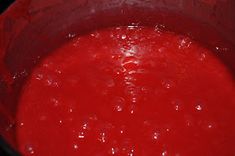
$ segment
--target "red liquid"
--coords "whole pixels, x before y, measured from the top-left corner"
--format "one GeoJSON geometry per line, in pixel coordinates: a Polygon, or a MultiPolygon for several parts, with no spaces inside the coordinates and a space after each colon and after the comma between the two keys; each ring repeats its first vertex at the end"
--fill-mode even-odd
{"type": "Polygon", "coordinates": [[[106,29],[76,38],[59,49],[52,55],[46,58],[33,72],[23,90],[18,110],[18,120],[17,135],[19,147],[24,156],[104,156],[109,155],[132,156],[200,156],[231,156],[235,154],[235,125],[233,120],[235,109],[235,87],[233,79],[224,64],[208,50],[189,38],[172,33],[152,28],[132,26],[106,29]]]}

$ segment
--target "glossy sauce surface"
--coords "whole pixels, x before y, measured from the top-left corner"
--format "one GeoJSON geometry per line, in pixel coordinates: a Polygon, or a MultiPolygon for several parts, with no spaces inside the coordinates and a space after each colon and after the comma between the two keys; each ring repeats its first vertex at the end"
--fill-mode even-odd
{"type": "Polygon", "coordinates": [[[225,65],[210,51],[191,39],[168,31],[162,31],[157,27],[124,26],[99,30],[82,36],[68,35],[72,40],[58,49],[50,56],[43,60],[33,72],[22,92],[17,117],[18,121],[17,128],[17,138],[19,147],[24,156],[104,156],[108,155],[127,156],[212,156],[216,155],[231,156],[235,155],[235,125],[233,119],[235,111],[235,85],[234,81],[225,65]]]}

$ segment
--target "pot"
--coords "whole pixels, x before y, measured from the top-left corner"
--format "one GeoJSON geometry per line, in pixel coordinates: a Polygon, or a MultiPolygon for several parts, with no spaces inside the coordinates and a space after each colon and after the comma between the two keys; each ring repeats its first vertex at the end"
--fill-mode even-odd
{"type": "Polygon", "coordinates": [[[20,155],[17,151],[17,145],[15,131],[15,115],[17,111],[17,106],[22,87],[30,74],[39,61],[48,55],[56,48],[60,45],[68,41],[74,34],[81,35],[93,30],[105,27],[134,24],[139,25],[155,26],[189,36],[213,50],[215,54],[230,70],[233,76],[235,76],[235,0],[65,0],[18,0],[0,16],[0,132],[1,136],[0,143],[0,147],[4,154],[11,156],[20,155]]]}

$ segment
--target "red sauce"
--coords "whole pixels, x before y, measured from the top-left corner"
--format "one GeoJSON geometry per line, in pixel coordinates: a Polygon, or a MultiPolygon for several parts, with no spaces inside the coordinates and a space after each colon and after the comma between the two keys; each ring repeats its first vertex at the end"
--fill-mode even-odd
{"type": "Polygon", "coordinates": [[[132,156],[225,156],[231,156],[235,154],[235,125],[233,120],[235,107],[235,87],[233,79],[225,65],[210,51],[191,39],[174,33],[153,28],[129,26],[125,27],[110,28],[96,31],[86,35],[75,37],[72,33],[68,37],[74,37],[71,42],[65,44],[41,62],[33,72],[22,92],[17,117],[18,121],[17,130],[17,138],[20,151],[26,156],[104,156],[109,155],[132,156]]]}

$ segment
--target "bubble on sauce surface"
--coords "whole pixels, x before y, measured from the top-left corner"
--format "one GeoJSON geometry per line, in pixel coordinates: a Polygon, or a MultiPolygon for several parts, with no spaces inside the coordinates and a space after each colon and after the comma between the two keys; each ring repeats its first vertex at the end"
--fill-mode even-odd
{"type": "Polygon", "coordinates": [[[209,129],[213,128],[213,125],[212,124],[208,124],[207,128],[208,126],[208,130],[209,129]]]}
{"type": "Polygon", "coordinates": [[[87,118],[92,121],[97,121],[98,120],[98,116],[95,114],[91,115],[87,118]]]}
{"type": "Polygon", "coordinates": [[[217,128],[218,128],[218,126],[215,122],[208,120],[207,120],[203,122],[200,126],[205,130],[209,132],[211,132],[217,128]]]}
{"type": "Polygon", "coordinates": [[[133,69],[129,67],[138,67],[139,63],[140,65],[140,60],[138,58],[131,56],[127,56],[129,57],[125,57],[122,61],[122,65],[121,63],[122,67],[126,68],[126,70],[133,69]]]}
{"type": "Polygon", "coordinates": [[[47,86],[58,88],[59,86],[59,81],[57,81],[58,79],[51,75],[48,75],[44,80],[44,84],[47,86]]]}
{"type": "Polygon", "coordinates": [[[167,89],[169,89],[173,87],[174,86],[174,82],[173,81],[168,79],[164,79],[163,81],[162,79],[162,86],[167,89]]]}
{"type": "Polygon", "coordinates": [[[73,149],[78,150],[78,146],[79,148],[78,144],[74,144],[73,147],[73,149]]]}
{"type": "Polygon", "coordinates": [[[202,52],[201,54],[200,52],[199,60],[202,61],[206,60],[206,53],[202,52]]]}
{"type": "Polygon", "coordinates": [[[190,47],[192,43],[192,42],[189,38],[185,37],[180,37],[179,42],[178,48],[181,49],[186,49],[190,47]]]}
{"type": "Polygon", "coordinates": [[[135,154],[135,147],[132,139],[130,138],[124,138],[126,139],[122,139],[119,143],[120,143],[119,146],[120,151],[119,149],[120,156],[121,155],[134,156],[135,154]]]}
{"type": "Polygon", "coordinates": [[[180,107],[179,105],[175,105],[175,110],[178,111],[179,111],[180,107]]]}
{"type": "Polygon", "coordinates": [[[35,79],[38,80],[42,80],[44,76],[42,76],[44,75],[39,73],[35,75],[35,79]]]}
{"type": "Polygon", "coordinates": [[[131,26],[127,26],[127,30],[135,30],[139,28],[139,26],[135,25],[129,25],[131,26]]]}
{"type": "Polygon", "coordinates": [[[137,113],[137,108],[136,104],[131,104],[129,107],[129,111],[131,115],[133,115],[137,113]]]}
{"type": "Polygon", "coordinates": [[[116,75],[120,75],[124,73],[126,69],[122,67],[115,67],[114,69],[113,67],[113,71],[116,75]]]}
{"type": "Polygon", "coordinates": [[[69,113],[73,113],[74,109],[73,111],[73,108],[69,108],[68,111],[69,113]]]}
{"type": "Polygon", "coordinates": [[[59,100],[53,97],[49,99],[51,100],[50,101],[53,105],[53,106],[57,107],[59,104],[59,100]]]}
{"type": "Polygon", "coordinates": [[[100,134],[99,132],[98,141],[100,141],[101,143],[105,143],[107,138],[107,134],[105,132],[101,132],[100,134]]]}
{"type": "Polygon", "coordinates": [[[155,131],[154,133],[153,131],[152,138],[151,136],[152,140],[157,141],[159,139],[160,135],[161,134],[157,131],[155,131]]]}
{"type": "Polygon", "coordinates": [[[186,127],[191,127],[195,126],[195,121],[192,115],[188,114],[187,114],[185,115],[184,116],[184,120],[186,127]]]}
{"type": "Polygon", "coordinates": [[[119,132],[121,136],[122,135],[126,132],[126,128],[128,128],[124,125],[120,126],[118,129],[118,134],[119,132]]]}
{"type": "Polygon", "coordinates": [[[199,112],[203,110],[203,108],[202,103],[201,105],[200,103],[195,106],[196,111],[200,111],[199,112]]]}
{"type": "Polygon", "coordinates": [[[134,56],[138,53],[138,47],[134,45],[128,45],[127,47],[123,47],[121,50],[125,57],[129,57],[134,56]]]}
{"type": "Polygon", "coordinates": [[[132,103],[137,103],[138,100],[137,97],[132,97],[131,100],[132,103]]]}
{"type": "Polygon", "coordinates": [[[111,155],[116,155],[117,154],[119,150],[118,147],[113,147],[107,152],[111,155]]]}
{"type": "Polygon", "coordinates": [[[100,33],[98,32],[93,32],[95,33],[91,33],[90,36],[96,38],[97,40],[100,36],[100,33]]]}
{"type": "Polygon", "coordinates": [[[166,128],[165,130],[166,132],[170,132],[172,130],[170,128],[166,128]]]}
{"type": "Polygon", "coordinates": [[[125,104],[126,103],[124,98],[120,97],[115,97],[112,102],[113,108],[114,106],[114,111],[121,112],[124,110],[125,104]]]}
{"type": "Polygon", "coordinates": [[[25,147],[25,151],[26,153],[31,155],[35,154],[35,151],[32,145],[26,145],[25,147]]]}
{"type": "Polygon", "coordinates": [[[121,37],[121,39],[125,40],[127,37],[124,33],[121,37]]]}
{"type": "Polygon", "coordinates": [[[76,34],[74,33],[68,33],[70,34],[66,35],[67,36],[65,37],[70,39],[76,37],[76,34]]]}
{"type": "Polygon", "coordinates": [[[83,130],[88,130],[92,127],[90,127],[88,122],[84,122],[82,126],[81,126],[83,130]]]}
{"type": "Polygon", "coordinates": [[[62,71],[58,69],[55,69],[55,73],[60,74],[62,74],[62,71]]]}
{"type": "Polygon", "coordinates": [[[142,94],[147,94],[151,92],[151,88],[148,86],[142,86],[141,89],[140,89],[142,94]]]}
{"type": "Polygon", "coordinates": [[[166,27],[166,26],[162,24],[158,24],[154,27],[154,31],[158,33],[161,33],[163,29],[167,28],[166,27]]]}
{"type": "Polygon", "coordinates": [[[59,120],[59,123],[60,125],[63,124],[63,120],[59,120]]]}
{"type": "Polygon", "coordinates": [[[78,137],[80,139],[84,139],[85,137],[85,133],[83,132],[79,132],[78,137]]]}
{"type": "Polygon", "coordinates": [[[139,91],[139,87],[138,89],[134,84],[133,86],[130,82],[129,84],[129,81],[127,81],[127,85],[124,90],[124,93],[129,97],[136,97],[134,96],[138,95],[139,91]]]}
{"type": "Polygon", "coordinates": [[[20,125],[20,127],[24,126],[24,122],[22,122],[18,125],[20,125]]]}
{"type": "Polygon", "coordinates": [[[137,79],[133,76],[129,74],[124,76],[124,80],[126,83],[127,85],[128,83],[129,82],[135,82],[137,79]]]}
{"type": "Polygon", "coordinates": [[[130,156],[134,156],[134,149],[131,149],[128,153],[127,155],[130,156]]]}
{"type": "Polygon", "coordinates": [[[73,45],[72,43],[73,47],[78,47],[80,42],[80,38],[78,37],[77,37],[73,39],[73,45]]]}
{"type": "Polygon", "coordinates": [[[171,103],[173,106],[175,111],[179,112],[180,111],[183,109],[182,102],[179,100],[172,100],[171,103]]]}
{"type": "Polygon", "coordinates": [[[167,156],[168,154],[168,152],[166,150],[162,152],[161,156],[167,156]]]}

